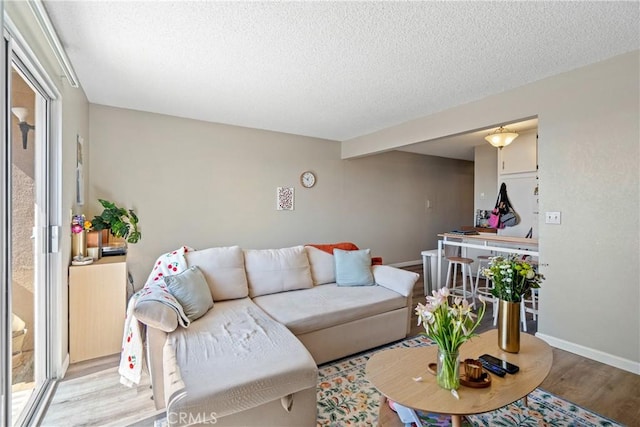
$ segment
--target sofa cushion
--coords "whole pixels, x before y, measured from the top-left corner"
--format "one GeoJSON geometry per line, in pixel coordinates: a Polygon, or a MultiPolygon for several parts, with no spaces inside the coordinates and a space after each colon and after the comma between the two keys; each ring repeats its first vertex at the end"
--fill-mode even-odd
{"type": "Polygon", "coordinates": [[[371,269],[371,258],[370,249],[345,251],[346,250],[335,249],[334,254],[336,273],[336,283],[340,286],[369,286],[374,284],[374,278],[371,269]]]}
{"type": "Polygon", "coordinates": [[[238,246],[232,246],[230,247],[219,247],[189,252],[185,254],[185,258],[189,267],[195,265],[199,267],[205,277],[214,301],[220,301],[240,298],[244,298],[248,296],[248,289],[247,278],[245,272],[243,250],[238,246]]]}
{"type": "Polygon", "coordinates": [[[317,248],[313,246],[305,246],[310,265],[312,278],[314,285],[319,285],[336,282],[335,267],[335,263],[333,254],[317,248]]]}
{"type": "Polygon", "coordinates": [[[269,315],[289,328],[294,334],[298,335],[383,313],[405,307],[408,299],[397,293],[382,286],[356,287],[340,287],[335,284],[327,284],[309,289],[257,297],[253,301],[269,315]]]}
{"type": "Polygon", "coordinates": [[[174,275],[163,277],[169,291],[181,305],[184,312],[191,321],[198,319],[206,313],[213,305],[213,300],[206,280],[197,266],[191,266],[182,272],[174,275]]]}
{"type": "Polygon", "coordinates": [[[256,250],[245,250],[245,265],[249,288],[249,296],[252,298],[257,296],[293,290],[309,288],[313,287],[309,262],[306,252],[303,246],[290,247],[292,248],[256,250]]]}
{"type": "Polygon", "coordinates": [[[188,328],[178,328],[167,336],[164,351],[164,373],[170,377],[166,383],[165,394],[168,413],[210,414],[214,410],[217,418],[242,411],[302,390],[316,387],[317,367],[312,357],[299,340],[283,325],[275,321],[267,315],[248,298],[216,302],[216,307],[188,328]]]}

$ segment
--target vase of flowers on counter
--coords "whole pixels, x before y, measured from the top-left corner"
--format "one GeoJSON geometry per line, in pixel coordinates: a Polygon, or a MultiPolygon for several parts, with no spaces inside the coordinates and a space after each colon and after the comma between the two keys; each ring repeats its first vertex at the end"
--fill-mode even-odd
{"type": "Polygon", "coordinates": [[[472,310],[467,300],[457,297],[450,296],[449,288],[444,287],[437,291],[433,291],[431,296],[426,296],[426,304],[419,303],[415,310],[418,317],[418,325],[422,324],[425,330],[424,335],[435,341],[438,346],[438,358],[436,379],[439,386],[449,390],[456,390],[460,383],[459,360],[459,349],[462,344],[474,336],[474,332],[484,316],[485,308],[484,300],[476,315],[472,310]]]}
{"type": "Polygon", "coordinates": [[[520,344],[520,318],[522,299],[533,289],[540,288],[540,283],[544,280],[544,276],[536,271],[530,263],[513,255],[507,258],[499,256],[490,259],[488,268],[483,270],[483,274],[493,282],[492,295],[499,299],[498,318],[498,346],[507,352],[518,353],[520,344]]]}

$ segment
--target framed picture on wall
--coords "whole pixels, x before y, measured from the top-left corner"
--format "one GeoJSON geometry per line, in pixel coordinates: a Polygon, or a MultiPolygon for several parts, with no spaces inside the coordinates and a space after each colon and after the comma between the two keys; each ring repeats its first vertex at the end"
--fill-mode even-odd
{"type": "Polygon", "coordinates": [[[277,210],[294,210],[294,187],[277,187],[277,207],[276,205],[277,210]]]}
{"type": "Polygon", "coordinates": [[[80,206],[84,205],[84,174],[83,170],[84,162],[84,139],[79,135],[77,135],[76,147],[77,151],[77,157],[76,180],[76,204],[80,206]]]}

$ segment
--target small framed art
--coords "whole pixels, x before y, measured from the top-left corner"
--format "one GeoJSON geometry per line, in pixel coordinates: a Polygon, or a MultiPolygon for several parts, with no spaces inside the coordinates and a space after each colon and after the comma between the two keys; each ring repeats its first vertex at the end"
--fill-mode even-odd
{"type": "Polygon", "coordinates": [[[294,187],[277,187],[277,201],[276,210],[294,210],[294,187]]]}

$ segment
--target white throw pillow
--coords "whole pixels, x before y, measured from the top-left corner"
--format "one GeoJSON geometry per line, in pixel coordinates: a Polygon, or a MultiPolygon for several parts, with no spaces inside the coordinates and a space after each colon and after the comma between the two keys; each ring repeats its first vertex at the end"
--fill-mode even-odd
{"type": "Polygon", "coordinates": [[[245,298],[248,294],[248,287],[244,264],[243,250],[238,246],[230,247],[219,247],[187,252],[185,258],[189,266],[197,265],[206,279],[214,301],[220,301],[232,299],[245,298]]]}
{"type": "Polygon", "coordinates": [[[312,278],[315,285],[319,285],[336,282],[335,263],[333,255],[327,252],[312,246],[304,246],[307,253],[310,265],[312,278]]]}
{"type": "Polygon", "coordinates": [[[302,245],[290,248],[258,250],[245,250],[245,264],[249,288],[249,297],[253,297],[286,291],[309,288],[314,287],[307,253],[302,245]]]}

